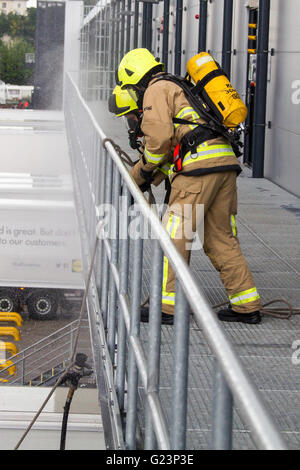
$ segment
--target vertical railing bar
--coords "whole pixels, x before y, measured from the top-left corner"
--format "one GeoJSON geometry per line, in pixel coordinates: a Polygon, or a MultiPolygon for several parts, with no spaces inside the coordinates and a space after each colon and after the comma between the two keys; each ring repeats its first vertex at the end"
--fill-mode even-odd
{"type": "MultiPolygon", "coordinates": [[[[102,272],[101,295],[101,311],[102,311],[104,327],[107,328],[107,319],[108,311],[107,313],[108,297],[108,272],[109,266],[107,254],[105,248],[102,251],[102,272]]],[[[107,152],[105,152],[105,157],[107,157],[106,175],[105,176],[106,182],[105,201],[105,205],[111,205],[111,198],[112,176],[112,159],[107,156],[107,152]]],[[[107,228],[110,230],[110,227],[107,228]]]]}
{"type": "MultiPolygon", "coordinates": [[[[98,190],[97,203],[98,214],[102,209],[104,204],[105,190],[105,182],[106,164],[106,160],[104,157],[105,151],[99,139],[98,144],[98,171],[97,178],[98,190]]],[[[104,240],[100,239],[98,245],[98,251],[97,255],[95,271],[96,275],[96,282],[98,289],[99,295],[100,300],[101,298],[101,292],[102,270],[102,256],[104,249],[103,245],[103,241],[104,240]]]]}
{"type": "MultiPolygon", "coordinates": [[[[131,297],[130,320],[130,336],[139,336],[140,330],[140,309],[141,295],[142,279],[143,241],[141,237],[133,242],[133,260],[131,276],[131,297]]],[[[137,413],[137,399],[138,377],[138,371],[132,346],[131,343],[129,347],[128,370],[128,395],[127,408],[126,431],[126,442],[127,448],[132,450],[136,448],[136,435],[137,413]]],[[[141,216],[139,216],[135,219],[136,223],[141,220],[141,216]]]]}
{"type": "MultiPolygon", "coordinates": [[[[120,183],[120,174],[116,165],[113,165],[113,191],[111,213],[111,263],[113,263],[116,267],[118,263],[118,249],[119,227],[119,205],[120,183]]],[[[116,318],[117,296],[116,287],[112,273],[110,269],[109,290],[109,307],[108,330],[108,347],[113,365],[114,364],[116,327],[116,318]]]]}
{"type": "MultiPolygon", "coordinates": [[[[163,266],[163,254],[158,241],[154,239],[153,244],[153,266],[151,278],[150,291],[149,324],[148,342],[149,340],[148,353],[147,378],[147,388],[146,393],[159,392],[160,360],[161,330],[161,316],[162,294],[163,266]]],[[[146,401],[145,420],[145,449],[152,449],[156,448],[156,440],[149,407],[148,403],[146,401]]]]}
{"type": "Polygon", "coordinates": [[[190,311],[183,288],[178,280],[176,280],[176,285],[174,321],[174,349],[173,372],[173,388],[172,411],[171,434],[171,449],[178,450],[184,450],[186,445],[187,402],[188,370],[189,344],[189,329],[190,311]]]}
{"type": "Polygon", "coordinates": [[[134,19],[134,31],[133,44],[133,48],[137,48],[138,46],[139,22],[139,0],[135,0],[134,19]]]}
{"type": "Polygon", "coordinates": [[[212,420],[212,448],[215,450],[231,450],[232,446],[232,436],[233,414],[233,397],[222,372],[218,361],[214,358],[214,372],[213,395],[212,420]]]}
{"type": "Polygon", "coordinates": [[[127,5],[127,15],[128,13],[127,19],[126,38],[126,44],[125,51],[126,53],[129,52],[130,48],[131,38],[131,0],[128,0],[127,5]]]}
{"type": "MultiPolygon", "coordinates": [[[[120,258],[119,262],[120,266],[120,295],[126,296],[128,291],[128,281],[129,259],[129,240],[128,236],[129,214],[129,210],[131,199],[131,195],[125,184],[123,187],[123,192],[121,200],[120,223],[120,232],[119,236],[120,240],[120,248],[119,250],[120,258]]],[[[117,348],[117,357],[116,384],[116,391],[118,398],[120,411],[124,411],[125,376],[126,360],[126,324],[122,312],[120,311],[121,307],[119,302],[118,323],[117,348]]]]}

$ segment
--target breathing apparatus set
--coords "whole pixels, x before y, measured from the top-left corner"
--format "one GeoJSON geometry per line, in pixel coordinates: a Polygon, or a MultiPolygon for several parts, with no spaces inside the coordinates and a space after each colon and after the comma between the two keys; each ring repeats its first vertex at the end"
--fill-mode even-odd
{"type": "MultiPolygon", "coordinates": [[[[230,143],[237,158],[242,155],[242,147],[241,136],[245,129],[243,124],[247,116],[247,108],[234,88],[223,70],[210,54],[202,52],[190,59],[187,64],[187,73],[185,78],[163,72],[162,63],[153,68],[136,84],[128,84],[124,87],[138,107],[142,109],[143,96],[150,81],[155,79],[154,83],[163,80],[171,81],[181,87],[192,108],[198,113],[199,117],[205,120],[206,124],[199,124],[185,119],[173,118],[174,124],[193,125],[197,127],[184,136],[174,152],[174,172],[180,172],[182,168],[182,161],[187,152],[197,153],[197,147],[206,141],[222,136],[230,143]]],[[[142,114],[140,114],[137,129],[131,136],[133,145],[140,128],[142,114]]]]}

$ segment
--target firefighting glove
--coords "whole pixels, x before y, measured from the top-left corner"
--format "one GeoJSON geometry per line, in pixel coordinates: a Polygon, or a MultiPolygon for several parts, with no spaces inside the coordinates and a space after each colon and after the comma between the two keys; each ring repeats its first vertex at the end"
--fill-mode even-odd
{"type": "Polygon", "coordinates": [[[140,184],[139,188],[143,193],[147,191],[149,188],[150,190],[151,184],[151,182],[148,181],[144,182],[141,186],[140,184]]]}

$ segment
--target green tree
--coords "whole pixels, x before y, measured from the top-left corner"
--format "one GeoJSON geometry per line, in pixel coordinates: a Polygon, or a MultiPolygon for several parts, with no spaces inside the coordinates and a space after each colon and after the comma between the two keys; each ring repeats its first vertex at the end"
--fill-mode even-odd
{"type": "Polygon", "coordinates": [[[28,53],[34,52],[34,49],[32,45],[26,41],[21,39],[9,44],[0,44],[1,66],[1,80],[7,83],[18,85],[23,85],[28,83],[33,71],[26,67],[25,62],[25,54],[28,53]]]}
{"type": "Polygon", "coordinates": [[[8,34],[10,33],[9,22],[6,14],[4,13],[0,13],[0,37],[1,37],[6,34],[8,34]]]}
{"type": "Polygon", "coordinates": [[[23,31],[24,17],[13,12],[9,12],[11,13],[8,13],[7,17],[9,24],[9,34],[12,38],[21,37],[23,36],[23,31]]]}
{"type": "Polygon", "coordinates": [[[36,18],[36,8],[31,7],[27,11],[27,15],[20,15],[16,13],[11,12],[6,15],[5,13],[0,13],[0,38],[5,34],[9,35],[12,39],[19,38],[23,38],[32,43],[34,43],[35,38],[36,18]]]}
{"type": "Polygon", "coordinates": [[[36,8],[31,7],[27,11],[27,16],[24,17],[23,32],[24,39],[25,39],[30,42],[34,43],[35,39],[36,21],[36,8]]]}

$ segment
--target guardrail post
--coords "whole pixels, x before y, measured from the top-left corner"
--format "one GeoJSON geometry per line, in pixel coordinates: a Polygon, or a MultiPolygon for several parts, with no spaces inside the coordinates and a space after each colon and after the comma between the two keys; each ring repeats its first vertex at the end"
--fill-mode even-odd
{"type": "Polygon", "coordinates": [[[215,358],[214,363],[214,373],[213,396],[213,411],[212,434],[212,448],[215,450],[230,450],[232,447],[232,431],[233,409],[233,399],[232,394],[227,384],[219,364],[215,358]]]}
{"type": "Polygon", "coordinates": [[[171,449],[178,450],[184,450],[186,445],[187,400],[188,370],[189,342],[189,331],[190,309],[183,289],[178,280],[176,280],[175,309],[174,316],[174,349],[173,370],[174,374],[173,381],[172,419],[171,430],[171,449]]]}
{"type": "MultiPolygon", "coordinates": [[[[120,258],[120,289],[119,295],[126,296],[128,291],[128,281],[129,259],[129,239],[128,235],[129,215],[129,210],[131,199],[131,195],[126,185],[123,185],[123,192],[121,200],[120,221],[119,248],[120,258]]],[[[124,411],[124,399],[125,377],[126,355],[126,328],[124,318],[119,305],[117,334],[117,357],[116,384],[116,391],[121,412],[124,411]]]]}
{"type": "Polygon", "coordinates": [[[132,14],[131,7],[131,0],[128,0],[127,5],[127,17],[126,36],[126,42],[125,53],[129,52],[130,48],[131,36],[131,12],[132,14]]]}
{"type": "Polygon", "coordinates": [[[170,0],[164,0],[163,27],[163,62],[165,66],[165,70],[167,73],[168,69],[169,46],[169,30],[170,4],[170,0]]]}
{"type": "MultiPolygon", "coordinates": [[[[133,254],[133,261],[131,271],[132,278],[131,281],[131,293],[130,324],[130,336],[138,337],[140,333],[140,306],[141,298],[142,276],[143,244],[143,239],[140,237],[134,241],[133,254]]],[[[136,446],[137,405],[138,379],[138,371],[135,359],[133,348],[129,341],[128,374],[128,394],[126,428],[126,445],[129,450],[134,450],[136,446]]],[[[141,214],[134,220],[137,223],[142,221],[141,214]]]]}
{"type": "Polygon", "coordinates": [[[175,38],[175,72],[176,76],[181,74],[181,70],[182,48],[182,23],[183,17],[182,19],[183,9],[183,0],[177,0],[176,7],[176,17],[175,38]]]}
{"type": "MultiPolygon", "coordinates": [[[[119,205],[120,183],[120,175],[117,167],[113,164],[113,192],[112,201],[111,225],[110,229],[111,237],[111,263],[117,267],[118,261],[118,250],[119,228],[119,205]]],[[[109,313],[108,322],[108,349],[109,349],[112,362],[114,364],[115,345],[116,323],[117,290],[111,269],[110,269],[109,284],[109,296],[108,315],[109,313]]]]}
{"type": "MultiPolygon", "coordinates": [[[[162,285],[163,275],[163,254],[158,241],[153,241],[153,258],[151,279],[150,292],[149,323],[149,331],[148,336],[149,340],[148,355],[147,380],[147,388],[146,393],[159,392],[160,358],[161,328],[162,285]]],[[[145,423],[145,440],[144,449],[156,449],[156,438],[154,433],[150,411],[149,407],[146,400],[145,423]]]]}
{"type": "MultiPolygon", "coordinates": [[[[104,327],[107,328],[107,313],[108,291],[108,273],[109,275],[108,257],[105,250],[103,248],[102,253],[102,271],[101,294],[101,311],[102,311],[104,327]]],[[[112,159],[108,157],[107,152],[106,151],[104,157],[106,161],[106,173],[105,177],[106,181],[105,202],[107,205],[111,205],[111,199],[112,177],[112,159]]],[[[110,230],[110,227],[107,229],[110,230]]]]}
{"type": "Polygon", "coordinates": [[[137,48],[138,46],[138,38],[139,20],[139,0],[135,0],[134,20],[134,35],[133,44],[133,48],[137,48]]]}
{"type": "MultiPolygon", "coordinates": [[[[96,183],[98,190],[97,188],[96,201],[96,207],[100,208],[104,201],[105,187],[105,167],[106,169],[104,158],[104,150],[99,139],[98,138],[97,143],[98,150],[97,155],[96,183]]],[[[104,240],[100,239],[98,245],[98,250],[95,265],[95,270],[96,282],[99,298],[101,298],[101,286],[102,268],[101,264],[102,256],[103,245],[103,241],[104,240]]]]}

